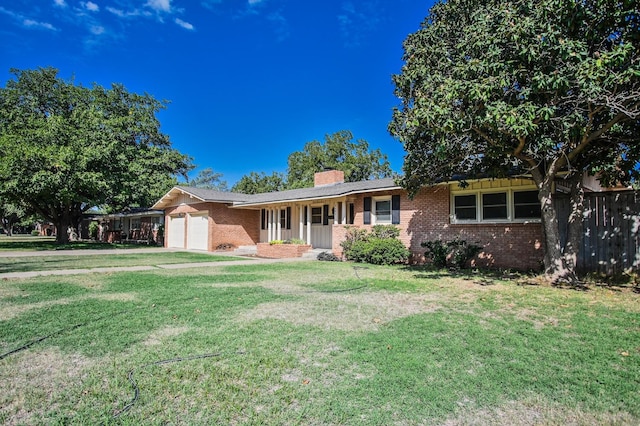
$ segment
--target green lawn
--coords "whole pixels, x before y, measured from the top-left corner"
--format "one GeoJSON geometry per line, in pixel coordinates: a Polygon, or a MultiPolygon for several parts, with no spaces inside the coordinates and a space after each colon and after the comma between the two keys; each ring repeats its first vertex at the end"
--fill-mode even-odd
{"type": "Polygon", "coordinates": [[[0,235],[0,252],[5,251],[40,251],[63,250],[83,250],[90,249],[94,250],[107,249],[122,249],[145,248],[161,248],[157,246],[99,242],[91,241],[82,241],[72,242],[65,244],[56,244],[55,237],[46,237],[26,235],[19,234],[8,237],[5,235],[0,235]]]}
{"type": "Polygon", "coordinates": [[[583,292],[528,285],[481,276],[396,267],[355,268],[349,263],[300,262],[263,265],[222,266],[184,270],[102,274],[0,281],[0,413],[0,424],[295,424],[304,425],[347,424],[386,425],[461,424],[607,424],[634,425],[640,423],[640,295],[628,290],[595,287],[583,292]],[[135,390],[128,377],[134,381],[140,396],[134,400],[135,390]]]}
{"type": "Polygon", "coordinates": [[[55,255],[54,251],[50,256],[0,257],[0,273],[35,271],[72,269],[103,268],[119,266],[141,266],[186,263],[213,262],[217,261],[240,260],[240,257],[188,252],[159,251],[147,253],[133,253],[92,255],[88,254],[78,255],[55,255]]]}

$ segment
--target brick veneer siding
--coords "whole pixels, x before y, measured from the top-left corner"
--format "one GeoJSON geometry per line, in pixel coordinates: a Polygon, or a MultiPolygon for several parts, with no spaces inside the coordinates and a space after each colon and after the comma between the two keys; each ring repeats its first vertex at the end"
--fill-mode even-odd
{"type": "Polygon", "coordinates": [[[314,178],[314,186],[323,186],[325,185],[344,182],[344,172],[339,170],[328,170],[321,172],[315,173],[314,178]]]}
{"type": "MultiPolygon", "coordinates": [[[[208,251],[215,251],[220,244],[233,244],[234,246],[249,245],[255,245],[259,240],[260,211],[252,210],[231,209],[227,205],[219,203],[199,203],[176,206],[165,209],[165,247],[167,247],[169,231],[170,221],[169,217],[181,213],[193,213],[206,211],[208,214],[208,251]]],[[[188,237],[185,231],[185,239],[188,237]]]]}
{"type": "MultiPolygon", "coordinates": [[[[542,231],[540,223],[520,224],[471,224],[459,225],[450,223],[450,192],[448,186],[442,185],[421,190],[413,199],[409,199],[406,192],[402,190],[375,193],[375,197],[393,195],[400,195],[400,225],[400,238],[412,253],[412,263],[424,263],[424,249],[420,244],[425,241],[440,239],[448,241],[457,237],[466,241],[483,247],[483,251],[474,259],[473,264],[477,266],[501,268],[528,269],[540,269],[543,260],[542,231]]],[[[363,198],[374,194],[362,194],[347,200],[354,203],[355,217],[353,226],[371,230],[372,225],[363,225],[363,198]]],[[[333,225],[333,252],[338,255],[342,255],[342,248],[339,243],[344,240],[346,229],[344,225],[333,225]]]]}
{"type": "Polygon", "coordinates": [[[258,243],[257,246],[257,254],[259,257],[272,258],[289,258],[300,257],[312,249],[311,245],[295,244],[280,244],[258,243]]]}

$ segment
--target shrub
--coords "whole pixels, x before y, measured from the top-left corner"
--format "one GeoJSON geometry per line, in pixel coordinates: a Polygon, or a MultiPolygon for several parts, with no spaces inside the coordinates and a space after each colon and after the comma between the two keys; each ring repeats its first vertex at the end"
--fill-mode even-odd
{"type": "Polygon", "coordinates": [[[427,248],[425,252],[425,257],[431,260],[432,264],[436,267],[443,268],[449,265],[456,268],[463,268],[467,266],[469,261],[482,250],[481,246],[470,244],[463,240],[457,238],[448,242],[441,240],[434,240],[421,243],[421,246],[427,248]]]}
{"type": "Polygon", "coordinates": [[[350,252],[354,243],[359,241],[363,241],[368,238],[368,234],[366,230],[355,227],[349,226],[345,226],[346,231],[345,239],[340,244],[345,254],[345,257],[349,258],[346,253],[350,252]]]}
{"type": "Polygon", "coordinates": [[[374,225],[372,228],[372,236],[378,238],[383,239],[398,238],[400,234],[400,230],[396,226],[390,225],[374,225]]]}
{"type": "Polygon", "coordinates": [[[344,256],[351,261],[383,265],[387,265],[406,262],[410,256],[410,252],[398,238],[400,232],[397,227],[390,225],[375,225],[370,233],[363,229],[352,227],[348,227],[345,239],[341,244],[344,251],[344,256]]]}
{"type": "Polygon", "coordinates": [[[92,239],[96,240],[98,236],[98,234],[99,226],[97,222],[90,222],[89,227],[88,225],[89,237],[92,239]]]}
{"type": "Polygon", "coordinates": [[[292,238],[287,240],[286,241],[285,239],[284,244],[292,244],[305,245],[306,243],[306,241],[299,238],[292,238]]]}
{"type": "Polygon", "coordinates": [[[279,245],[284,244],[284,240],[272,240],[268,242],[270,243],[268,244],[273,245],[279,245]]]}
{"type": "Polygon", "coordinates": [[[40,234],[40,232],[39,231],[34,229],[34,230],[31,231],[31,235],[34,236],[39,236],[40,234]]]}
{"type": "Polygon", "coordinates": [[[341,258],[332,253],[328,252],[322,252],[318,254],[317,259],[317,260],[322,261],[335,261],[339,262],[342,261],[341,258]]]}

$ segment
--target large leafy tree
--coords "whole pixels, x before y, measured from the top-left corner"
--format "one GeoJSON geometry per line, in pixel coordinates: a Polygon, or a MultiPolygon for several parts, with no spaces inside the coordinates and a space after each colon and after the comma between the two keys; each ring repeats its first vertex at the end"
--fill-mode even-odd
{"type": "Polygon", "coordinates": [[[354,140],[351,132],[346,130],[337,132],[331,135],[326,135],[324,143],[314,140],[305,144],[302,151],[298,151],[288,155],[287,188],[292,189],[313,186],[314,174],[326,168],[331,168],[344,171],[346,182],[352,182],[385,177],[390,177],[392,173],[388,159],[379,149],[370,150],[368,142],[362,139],[354,140]]]}
{"type": "Polygon", "coordinates": [[[582,196],[581,179],[584,173],[598,174],[602,183],[629,182],[637,172],[640,153],[640,11],[638,0],[449,0],[435,5],[417,32],[406,38],[403,71],[393,77],[401,105],[394,113],[389,129],[404,145],[406,151],[403,184],[413,191],[424,185],[462,174],[471,178],[480,174],[498,177],[517,171],[530,174],[539,189],[544,237],[546,273],[553,282],[576,282],[575,267],[582,214],[582,196]],[[560,179],[570,191],[572,203],[567,238],[560,238],[557,213],[554,204],[554,186],[560,179]]]}
{"type": "Polygon", "coordinates": [[[228,191],[228,186],[227,182],[223,179],[223,174],[221,173],[215,172],[212,168],[208,167],[209,168],[202,169],[195,178],[188,182],[186,185],[199,188],[216,190],[221,191],[228,191]]]}
{"type": "Polygon", "coordinates": [[[98,85],[88,88],[59,78],[57,69],[41,68],[36,70],[11,70],[16,77],[0,89],[0,196],[8,201],[24,205],[55,224],[58,230],[57,239],[60,243],[68,241],[67,229],[77,225],[83,212],[94,206],[105,206],[113,211],[129,206],[143,206],[152,204],[176,182],[176,175],[186,173],[190,167],[190,159],[172,148],[168,136],[162,133],[155,114],[166,105],[147,94],[141,95],[129,92],[121,85],[114,84],[109,90],[98,85]]]}
{"type": "Polygon", "coordinates": [[[234,192],[249,194],[253,194],[280,191],[286,189],[286,178],[283,173],[273,172],[270,176],[263,172],[251,172],[247,175],[245,175],[232,187],[231,191],[234,192]]]}

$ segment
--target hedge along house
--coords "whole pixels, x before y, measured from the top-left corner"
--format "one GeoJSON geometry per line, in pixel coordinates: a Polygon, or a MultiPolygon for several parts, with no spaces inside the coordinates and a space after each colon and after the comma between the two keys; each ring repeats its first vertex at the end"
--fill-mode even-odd
{"type": "Polygon", "coordinates": [[[340,244],[344,239],[349,226],[367,229],[379,224],[390,224],[400,228],[400,238],[413,254],[412,262],[424,262],[422,242],[437,239],[448,241],[458,238],[482,246],[483,250],[474,261],[476,265],[483,266],[525,269],[540,268],[543,256],[540,210],[535,186],[531,180],[523,178],[471,181],[464,190],[455,182],[424,188],[412,199],[392,178],[346,183],[342,171],[331,170],[315,174],[315,187],[251,195],[207,190],[189,187],[175,187],[152,207],[165,210],[165,246],[213,251],[221,244],[240,246],[294,238],[303,240],[315,249],[325,249],[339,255],[343,253],[340,244]]]}

